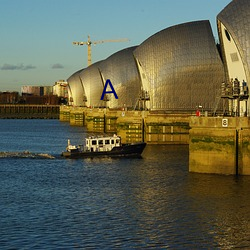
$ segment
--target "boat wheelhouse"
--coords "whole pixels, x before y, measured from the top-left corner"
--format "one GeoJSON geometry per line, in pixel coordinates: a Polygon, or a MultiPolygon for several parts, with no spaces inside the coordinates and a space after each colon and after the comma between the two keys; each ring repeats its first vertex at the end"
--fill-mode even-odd
{"type": "Polygon", "coordinates": [[[96,137],[92,136],[85,139],[86,141],[85,151],[96,152],[103,152],[110,151],[115,147],[120,147],[121,145],[121,138],[116,135],[112,135],[114,136],[108,136],[96,137]]]}

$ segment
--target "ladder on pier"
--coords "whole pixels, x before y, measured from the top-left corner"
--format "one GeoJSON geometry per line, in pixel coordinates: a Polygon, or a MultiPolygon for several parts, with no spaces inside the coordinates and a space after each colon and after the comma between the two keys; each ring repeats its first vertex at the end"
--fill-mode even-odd
{"type": "Polygon", "coordinates": [[[214,103],[213,113],[212,113],[214,117],[216,114],[216,112],[218,108],[221,98],[221,89],[218,89],[216,94],[215,105],[214,103]]]}

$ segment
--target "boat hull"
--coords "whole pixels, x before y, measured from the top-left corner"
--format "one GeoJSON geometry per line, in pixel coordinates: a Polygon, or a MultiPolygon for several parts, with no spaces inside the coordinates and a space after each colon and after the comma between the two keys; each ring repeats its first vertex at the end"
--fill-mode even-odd
{"type": "Polygon", "coordinates": [[[73,151],[69,152],[67,151],[62,153],[62,156],[66,158],[84,158],[103,157],[136,157],[141,156],[142,153],[147,143],[141,142],[140,143],[126,144],[123,145],[118,147],[114,147],[111,151],[98,151],[94,152],[88,151],[73,151]]]}

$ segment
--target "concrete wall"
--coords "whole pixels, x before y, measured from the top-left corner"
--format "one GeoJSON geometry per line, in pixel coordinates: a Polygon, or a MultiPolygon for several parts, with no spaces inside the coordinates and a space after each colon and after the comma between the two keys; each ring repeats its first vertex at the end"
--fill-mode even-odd
{"type": "Polygon", "coordinates": [[[156,144],[189,144],[189,115],[177,115],[149,114],[145,119],[145,137],[147,143],[156,144]]]}
{"type": "Polygon", "coordinates": [[[60,110],[60,120],[70,122],[71,125],[78,126],[86,126],[88,132],[106,133],[110,134],[115,133],[121,136],[123,143],[144,141],[150,144],[189,144],[189,171],[201,173],[228,174],[250,175],[250,118],[246,117],[230,117],[226,118],[218,117],[198,117],[180,114],[176,115],[151,113],[148,111],[131,111],[100,109],[78,108],[62,106],[60,110]]]}
{"type": "Polygon", "coordinates": [[[189,135],[189,172],[224,174],[229,174],[250,175],[250,119],[246,117],[232,117],[228,118],[210,117],[190,117],[190,127],[191,127],[189,135]]]}
{"type": "Polygon", "coordinates": [[[144,141],[144,126],[143,122],[144,118],[142,115],[142,112],[138,111],[124,111],[118,113],[117,124],[117,134],[122,137],[122,141],[127,143],[144,141]]]}
{"type": "Polygon", "coordinates": [[[71,107],[67,106],[60,106],[59,117],[60,121],[65,122],[70,122],[70,113],[72,109],[71,107]]]}
{"type": "Polygon", "coordinates": [[[150,144],[188,144],[189,140],[189,122],[188,115],[172,115],[151,113],[148,111],[131,111],[119,110],[99,109],[95,109],[76,107],[72,107],[62,106],[60,110],[60,120],[69,122],[73,126],[85,126],[89,132],[108,133],[110,134],[115,133],[122,137],[123,142],[133,142],[144,141],[150,144]]]}
{"type": "Polygon", "coordinates": [[[58,119],[59,117],[59,105],[37,105],[17,104],[3,104],[5,105],[0,105],[0,119],[58,119]]]}

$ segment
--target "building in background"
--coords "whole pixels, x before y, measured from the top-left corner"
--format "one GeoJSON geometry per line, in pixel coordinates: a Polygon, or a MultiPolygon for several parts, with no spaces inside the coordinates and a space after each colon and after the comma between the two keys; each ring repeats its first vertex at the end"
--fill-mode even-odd
{"type": "Polygon", "coordinates": [[[45,105],[58,105],[59,103],[59,97],[55,95],[53,95],[53,87],[51,86],[22,86],[21,91],[21,96],[19,102],[23,104],[45,105]]]}
{"type": "Polygon", "coordinates": [[[52,88],[53,95],[58,97],[59,99],[59,104],[68,104],[68,84],[67,82],[63,80],[60,80],[56,82],[55,83],[52,88]]]}
{"type": "Polygon", "coordinates": [[[0,104],[24,104],[47,105],[52,105],[67,104],[68,102],[68,86],[67,82],[63,80],[59,80],[52,86],[30,86],[26,85],[21,87],[21,95],[17,92],[0,92],[0,104]]]}
{"type": "Polygon", "coordinates": [[[31,95],[38,96],[53,95],[53,87],[51,86],[22,86],[21,89],[21,94],[24,95],[31,95]]]}
{"type": "Polygon", "coordinates": [[[67,81],[61,80],[60,80],[56,82],[55,83],[52,88],[53,88],[53,95],[57,95],[59,97],[68,98],[68,85],[67,81]]]}
{"type": "Polygon", "coordinates": [[[0,92],[0,104],[17,104],[19,101],[19,97],[20,97],[18,92],[0,92]]]}
{"type": "Polygon", "coordinates": [[[63,80],[59,80],[52,86],[22,86],[21,91],[21,96],[19,102],[22,103],[27,104],[50,105],[67,104],[68,102],[68,86],[67,82],[63,80]]]}

